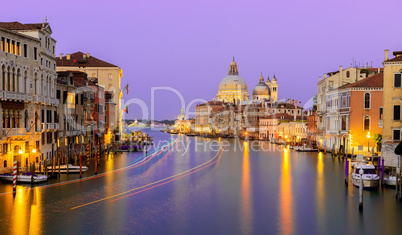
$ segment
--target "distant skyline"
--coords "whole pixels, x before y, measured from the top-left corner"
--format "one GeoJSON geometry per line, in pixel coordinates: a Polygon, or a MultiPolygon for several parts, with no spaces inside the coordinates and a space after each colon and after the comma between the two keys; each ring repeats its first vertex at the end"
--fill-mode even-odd
{"type": "MultiPolygon", "coordinates": [[[[9,1],[2,4],[3,10],[0,21],[18,21],[22,23],[42,22],[46,16],[53,31],[53,37],[57,40],[56,55],[82,51],[123,68],[122,89],[128,81],[130,93],[123,96],[124,101],[134,98],[142,100],[151,108],[151,87],[169,86],[181,92],[187,104],[194,99],[212,100],[216,95],[220,81],[226,75],[233,55],[238,65],[239,74],[247,83],[250,95],[262,72],[264,77],[276,75],[279,86],[279,98],[292,98],[305,102],[316,94],[318,78],[325,73],[338,70],[340,65],[346,68],[350,67],[354,60],[361,65],[381,66],[384,58],[384,49],[390,49],[390,58],[393,51],[402,50],[400,12],[402,0],[349,0],[327,1],[318,0],[296,1],[255,1],[217,0],[189,1],[182,0],[160,1],[145,0],[125,1],[80,1],[72,0],[67,2],[53,1],[9,1]]],[[[181,105],[178,98],[171,92],[159,91],[155,98],[155,120],[173,119],[180,113],[181,105]]],[[[143,118],[137,106],[131,105],[125,119],[143,118]]]]}

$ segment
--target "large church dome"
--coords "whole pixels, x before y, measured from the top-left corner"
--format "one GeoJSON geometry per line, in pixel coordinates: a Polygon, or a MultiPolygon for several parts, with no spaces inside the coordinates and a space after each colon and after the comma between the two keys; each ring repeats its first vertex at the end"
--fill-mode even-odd
{"type": "Polygon", "coordinates": [[[228,75],[222,79],[219,85],[218,93],[217,95],[217,99],[224,102],[237,103],[244,101],[249,99],[249,97],[247,85],[243,78],[238,75],[237,65],[233,57],[233,61],[231,62],[228,75]]]}
{"type": "Polygon", "coordinates": [[[264,77],[263,79],[262,72],[258,83],[253,90],[252,96],[253,94],[253,100],[257,100],[268,99],[266,100],[270,99],[271,93],[270,89],[266,83],[264,81],[264,77]]]}

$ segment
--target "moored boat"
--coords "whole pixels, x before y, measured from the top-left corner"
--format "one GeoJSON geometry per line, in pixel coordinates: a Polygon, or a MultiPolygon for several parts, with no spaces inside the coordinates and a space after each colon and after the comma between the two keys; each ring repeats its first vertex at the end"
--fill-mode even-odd
{"type": "MultiPolygon", "coordinates": [[[[68,164],[68,173],[79,173],[80,171],[80,166],[76,166],[71,164],[68,164]]],[[[67,165],[60,165],[60,173],[67,173],[67,165]]],[[[86,166],[82,166],[82,172],[84,172],[88,170],[88,167],[86,166]]],[[[48,171],[51,172],[53,170],[53,166],[48,166],[48,171]]],[[[59,172],[59,166],[55,166],[55,171],[59,172]]]]}
{"type": "Polygon", "coordinates": [[[318,149],[312,148],[313,147],[308,147],[305,145],[301,146],[298,146],[298,148],[294,148],[296,151],[301,152],[318,152],[318,149]]]}
{"type": "MultiPolygon", "coordinates": [[[[43,182],[48,180],[48,178],[46,175],[38,174],[33,174],[30,172],[26,172],[28,173],[23,173],[19,175],[17,175],[17,182],[24,183],[38,183],[43,182]]],[[[5,173],[7,174],[2,174],[0,175],[0,179],[4,180],[5,181],[12,182],[13,180],[13,175],[10,173],[5,173]]]]}
{"type": "Polygon", "coordinates": [[[361,164],[361,163],[355,165],[351,176],[353,185],[359,187],[361,178],[363,179],[363,188],[375,188],[379,186],[380,177],[377,175],[375,170],[375,166],[371,164],[361,164]],[[363,169],[363,175],[359,174],[360,169],[363,169]]]}

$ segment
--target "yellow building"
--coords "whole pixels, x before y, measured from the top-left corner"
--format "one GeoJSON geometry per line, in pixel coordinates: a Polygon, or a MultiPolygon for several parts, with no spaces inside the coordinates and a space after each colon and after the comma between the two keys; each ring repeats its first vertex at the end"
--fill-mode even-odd
{"type": "Polygon", "coordinates": [[[247,85],[243,78],[239,76],[236,62],[235,62],[234,58],[230,65],[229,71],[227,76],[222,79],[219,85],[217,96],[217,101],[227,102],[237,104],[241,103],[240,102],[249,100],[249,95],[247,85]]]}
{"type": "Polygon", "coordinates": [[[380,116],[379,125],[383,127],[382,154],[385,160],[385,165],[390,166],[397,166],[397,157],[394,153],[395,148],[401,140],[401,134],[402,122],[401,115],[402,93],[401,76],[402,78],[402,51],[396,51],[392,54],[396,57],[390,59],[388,58],[389,50],[385,50],[385,61],[383,62],[384,68],[384,77],[383,100],[383,114],[380,110],[380,116]]]}

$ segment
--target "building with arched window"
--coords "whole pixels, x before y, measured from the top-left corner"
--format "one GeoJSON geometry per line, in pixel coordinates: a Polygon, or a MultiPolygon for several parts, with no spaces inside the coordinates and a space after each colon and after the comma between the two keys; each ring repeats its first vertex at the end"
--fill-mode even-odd
{"type": "Polygon", "coordinates": [[[0,172],[10,171],[14,160],[19,161],[22,167],[39,159],[43,161],[46,157],[50,160],[57,148],[55,140],[57,127],[54,116],[58,102],[55,97],[56,62],[55,55],[55,49],[56,41],[51,37],[52,31],[46,20],[42,23],[34,24],[24,24],[17,22],[0,22],[0,111],[2,115],[0,129],[1,136],[0,143],[0,160],[4,163],[0,165],[0,172]],[[31,152],[35,148],[35,153],[31,152]]]}
{"type": "Polygon", "coordinates": [[[376,152],[380,151],[374,141],[371,137],[375,134],[382,134],[382,129],[378,124],[383,104],[382,95],[383,97],[383,73],[381,72],[356,82],[344,85],[327,93],[326,113],[327,121],[327,125],[325,137],[325,143],[327,147],[334,148],[338,151],[341,148],[351,152],[353,147],[355,153],[367,154],[370,149],[371,152],[373,146],[376,152]],[[366,137],[370,134],[370,138],[366,137]]]}

